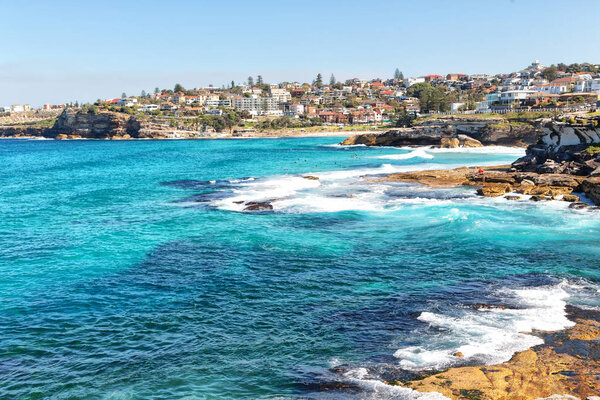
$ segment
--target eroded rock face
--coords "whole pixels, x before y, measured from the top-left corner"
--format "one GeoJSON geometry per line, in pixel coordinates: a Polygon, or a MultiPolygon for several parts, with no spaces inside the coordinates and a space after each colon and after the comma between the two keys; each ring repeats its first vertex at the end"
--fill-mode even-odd
{"type": "Polygon", "coordinates": [[[448,116],[437,118],[427,119],[417,123],[412,128],[403,128],[393,129],[381,134],[371,134],[357,135],[346,139],[340,144],[347,145],[363,144],[369,146],[438,146],[446,148],[462,147],[478,147],[484,145],[526,146],[537,141],[542,132],[536,125],[525,124],[517,128],[513,127],[502,118],[483,118],[463,116],[448,116]]]}
{"type": "Polygon", "coordinates": [[[101,112],[96,114],[77,112],[73,110],[65,110],[58,118],[55,124],[51,129],[51,135],[58,138],[72,138],[77,137],[91,139],[100,139],[109,138],[113,136],[124,136],[137,137],[140,125],[134,118],[126,114],[107,112],[101,112]]]}
{"type": "Polygon", "coordinates": [[[567,124],[547,120],[540,125],[544,134],[537,143],[528,147],[526,155],[513,163],[513,167],[523,171],[534,171],[540,173],[554,173],[578,175],[588,175],[600,168],[600,154],[584,151],[591,145],[600,143],[600,129],[590,126],[567,124]]]}

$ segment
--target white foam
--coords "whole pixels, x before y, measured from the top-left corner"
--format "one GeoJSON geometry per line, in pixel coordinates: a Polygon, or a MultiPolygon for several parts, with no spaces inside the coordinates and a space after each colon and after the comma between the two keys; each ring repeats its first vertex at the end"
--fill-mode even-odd
{"type": "Polygon", "coordinates": [[[467,359],[488,365],[500,363],[509,360],[514,353],[525,350],[544,342],[541,338],[530,334],[533,330],[556,331],[575,325],[566,316],[565,307],[568,294],[561,285],[544,287],[519,289],[503,289],[499,294],[516,308],[501,309],[497,308],[477,310],[473,309],[457,310],[457,315],[450,316],[432,312],[424,312],[417,318],[433,327],[441,329],[445,334],[433,336],[428,344],[421,346],[412,346],[399,349],[394,354],[398,359],[401,367],[409,370],[442,369],[447,368],[462,360],[453,355],[459,352],[467,359]]]}
{"type": "MultiPolygon", "coordinates": [[[[482,147],[472,147],[464,148],[466,147],[448,148],[426,147],[419,148],[427,151],[433,153],[461,153],[480,154],[503,155],[510,155],[519,157],[525,155],[526,151],[524,148],[511,147],[503,146],[484,146],[482,147]]],[[[415,149],[413,148],[408,148],[404,147],[403,149],[415,149]]]]}
{"type": "Polygon", "coordinates": [[[344,374],[345,380],[356,384],[364,390],[360,394],[360,399],[418,400],[448,400],[448,398],[437,392],[419,392],[413,389],[405,387],[386,384],[378,380],[369,378],[368,371],[364,368],[357,368],[349,371],[344,374]]]}
{"type": "Polygon", "coordinates": [[[419,149],[415,150],[410,152],[411,153],[397,154],[385,155],[372,157],[372,158],[381,159],[402,160],[414,158],[432,159],[435,157],[428,153],[423,149],[419,149]]]}

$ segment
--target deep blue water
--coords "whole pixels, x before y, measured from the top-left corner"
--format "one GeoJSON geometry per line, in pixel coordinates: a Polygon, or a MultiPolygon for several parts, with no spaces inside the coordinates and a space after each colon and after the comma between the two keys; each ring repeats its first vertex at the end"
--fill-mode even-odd
{"type": "Polygon", "coordinates": [[[375,175],[400,170],[511,163],[519,152],[424,152],[399,149],[331,146],[342,138],[177,141],[0,141],[0,399],[49,399],[410,398],[410,392],[377,386],[375,382],[429,368],[440,368],[463,363],[494,363],[536,342],[533,337],[519,333],[532,328],[559,329],[569,324],[562,313],[565,302],[593,307],[598,304],[596,283],[600,277],[600,213],[593,211],[573,211],[563,202],[539,203],[476,198],[472,188],[435,190],[410,185],[376,182],[375,175]],[[244,201],[273,200],[273,211],[243,212],[244,201]],[[510,305],[508,310],[478,310],[479,303],[510,305]],[[467,356],[463,361],[450,357],[458,348],[467,356]],[[320,180],[306,180],[303,175],[318,176],[320,180]]]}

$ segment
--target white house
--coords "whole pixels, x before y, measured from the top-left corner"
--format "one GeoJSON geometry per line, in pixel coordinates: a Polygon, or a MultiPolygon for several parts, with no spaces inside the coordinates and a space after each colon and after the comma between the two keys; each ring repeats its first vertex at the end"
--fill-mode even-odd
{"type": "Polygon", "coordinates": [[[536,86],[534,90],[553,94],[560,94],[564,93],[568,91],[568,85],[564,83],[547,83],[549,84],[544,84],[536,86]]]}
{"type": "Polygon", "coordinates": [[[155,111],[160,109],[159,105],[153,104],[145,104],[147,105],[143,105],[141,109],[142,112],[150,112],[155,111]]]}

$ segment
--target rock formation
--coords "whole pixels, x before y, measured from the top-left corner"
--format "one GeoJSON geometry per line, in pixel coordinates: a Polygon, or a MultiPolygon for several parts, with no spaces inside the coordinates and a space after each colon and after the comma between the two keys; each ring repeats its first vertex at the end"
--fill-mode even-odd
{"type": "Polygon", "coordinates": [[[508,121],[500,117],[496,118],[491,118],[460,116],[447,116],[419,121],[410,128],[399,128],[390,130],[381,134],[365,134],[347,138],[340,144],[347,145],[364,144],[368,146],[438,146],[447,148],[454,147],[478,147],[482,145],[494,145],[525,146],[537,141],[542,132],[535,124],[527,123],[511,125],[508,121]]]}
{"type": "Polygon", "coordinates": [[[598,344],[600,337],[599,312],[583,310],[567,306],[568,317],[577,323],[574,327],[561,332],[552,333],[540,332],[535,333],[544,339],[544,344],[516,354],[507,362],[490,366],[470,366],[455,368],[420,379],[406,382],[387,382],[412,388],[420,392],[438,392],[451,399],[462,400],[474,399],[485,400],[519,400],[549,398],[553,400],[582,399],[600,395],[600,355],[598,344]]]}

